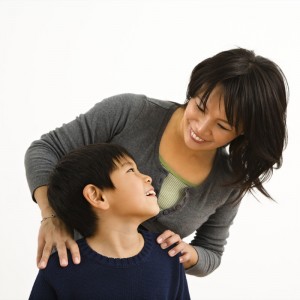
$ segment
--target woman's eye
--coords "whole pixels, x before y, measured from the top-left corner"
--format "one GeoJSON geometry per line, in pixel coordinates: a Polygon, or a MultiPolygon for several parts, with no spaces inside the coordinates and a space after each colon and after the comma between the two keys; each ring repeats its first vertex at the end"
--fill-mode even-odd
{"type": "Polygon", "coordinates": [[[232,130],[228,128],[223,126],[222,124],[218,124],[219,127],[224,130],[228,131],[232,130]]]}
{"type": "Polygon", "coordinates": [[[203,106],[202,105],[197,103],[196,106],[197,104],[198,109],[202,112],[206,111],[205,110],[203,106]]]}
{"type": "Polygon", "coordinates": [[[128,172],[134,172],[134,168],[131,168],[126,171],[128,172]]]}

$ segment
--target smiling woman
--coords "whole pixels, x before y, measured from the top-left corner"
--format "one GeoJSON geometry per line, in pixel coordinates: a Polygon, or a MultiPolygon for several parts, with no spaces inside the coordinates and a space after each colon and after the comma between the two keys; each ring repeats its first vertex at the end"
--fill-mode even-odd
{"type": "MultiPolygon", "coordinates": [[[[187,99],[184,105],[168,101],[163,101],[136,94],[122,94],[103,100],[71,122],[42,136],[40,140],[34,141],[26,153],[26,169],[28,182],[34,199],[40,206],[43,218],[54,213],[47,199],[47,188],[49,176],[58,159],[71,151],[84,145],[105,142],[122,145],[132,154],[142,172],[151,176],[161,210],[158,215],[146,221],[141,225],[147,230],[160,233],[157,242],[164,248],[170,247],[169,252],[170,257],[180,253],[180,259],[189,275],[205,276],[212,272],[219,266],[231,225],[237,213],[240,201],[245,194],[256,189],[271,198],[263,186],[266,179],[271,176],[273,169],[281,166],[286,137],[287,84],[283,73],[275,63],[266,58],[257,55],[252,51],[238,48],[218,53],[198,64],[192,72],[187,92],[187,99]],[[194,238],[189,245],[181,240],[183,238],[194,233],[194,238]]],[[[37,261],[40,268],[45,268],[53,245],[59,245],[58,252],[61,265],[65,267],[68,263],[66,248],[70,249],[73,261],[79,264],[80,254],[77,244],[58,218],[50,218],[41,224],[37,261]]]]}

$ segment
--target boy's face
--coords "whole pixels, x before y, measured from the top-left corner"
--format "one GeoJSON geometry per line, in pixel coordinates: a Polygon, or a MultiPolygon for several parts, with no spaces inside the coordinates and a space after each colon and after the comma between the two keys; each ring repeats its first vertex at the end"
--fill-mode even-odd
{"type": "Polygon", "coordinates": [[[132,159],[126,156],[117,163],[118,168],[111,173],[111,179],[115,187],[115,190],[108,190],[104,193],[108,199],[110,206],[110,211],[115,215],[124,219],[129,218],[132,220],[136,217],[136,221],[141,223],[146,220],[158,214],[159,212],[159,208],[153,186],[151,184],[152,180],[150,177],[139,172],[135,163],[132,159]]]}

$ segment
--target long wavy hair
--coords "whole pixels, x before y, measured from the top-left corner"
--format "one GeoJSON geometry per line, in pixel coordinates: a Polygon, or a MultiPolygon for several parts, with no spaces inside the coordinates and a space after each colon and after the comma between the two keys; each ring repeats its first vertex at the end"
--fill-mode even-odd
{"type": "Polygon", "coordinates": [[[274,168],[279,169],[282,164],[282,154],[287,142],[286,114],[288,97],[288,86],[287,81],[281,69],[272,61],[261,56],[256,56],[254,52],[246,49],[238,48],[220,53],[199,63],[192,72],[187,90],[187,102],[201,92],[204,109],[212,91],[217,85],[221,85],[223,89],[224,102],[227,119],[236,129],[242,128],[243,134],[234,139],[228,146],[229,157],[235,180],[229,184],[238,184],[241,196],[255,188],[267,197],[272,199],[262,184],[272,176],[274,168]]]}

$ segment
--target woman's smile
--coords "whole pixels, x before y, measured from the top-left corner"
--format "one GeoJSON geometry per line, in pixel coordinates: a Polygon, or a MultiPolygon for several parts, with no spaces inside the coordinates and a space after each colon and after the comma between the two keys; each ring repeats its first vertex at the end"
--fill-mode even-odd
{"type": "Polygon", "coordinates": [[[196,135],[196,134],[191,128],[191,137],[195,142],[200,143],[207,142],[205,140],[196,135]]]}

